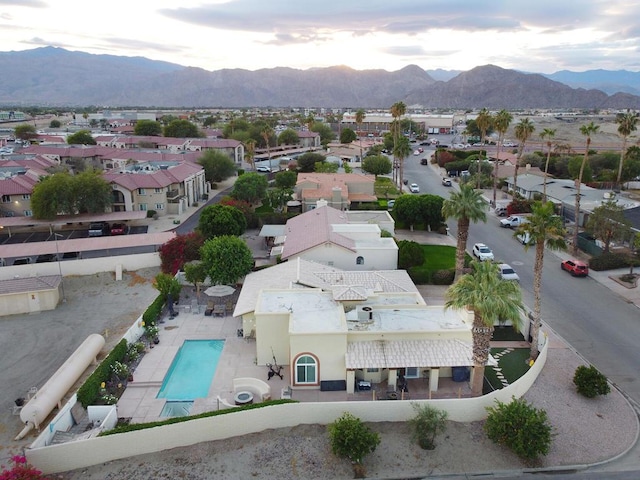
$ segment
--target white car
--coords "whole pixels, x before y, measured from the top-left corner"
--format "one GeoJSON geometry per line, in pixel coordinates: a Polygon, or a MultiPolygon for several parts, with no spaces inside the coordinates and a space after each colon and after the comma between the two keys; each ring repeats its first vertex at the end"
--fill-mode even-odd
{"type": "Polygon", "coordinates": [[[257,172],[262,172],[269,173],[271,172],[271,168],[267,166],[257,166],[256,169],[257,172]]]}
{"type": "Polygon", "coordinates": [[[420,188],[419,187],[416,183],[412,183],[409,187],[411,193],[418,193],[420,192],[420,188]]]}
{"type": "Polygon", "coordinates": [[[494,255],[490,248],[483,243],[477,243],[473,245],[472,254],[481,261],[490,261],[494,260],[494,255]]]}
{"type": "Polygon", "coordinates": [[[421,152],[419,150],[415,150],[413,153],[414,156],[419,156],[421,152]]]}
{"type": "Polygon", "coordinates": [[[519,277],[518,275],[510,265],[506,264],[499,264],[500,273],[501,277],[503,280],[507,280],[519,282],[519,277]]]}

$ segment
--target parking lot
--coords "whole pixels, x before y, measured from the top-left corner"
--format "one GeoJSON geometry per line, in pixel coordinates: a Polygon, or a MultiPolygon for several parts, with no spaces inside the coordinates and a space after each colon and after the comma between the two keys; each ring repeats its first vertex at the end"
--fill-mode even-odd
{"type": "MultiPolygon", "coordinates": [[[[90,237],[88,229],[74,229],[70,230],[62,230],[54,234],[48,231],[40,231],[8,234],[4,232],[0,235],[0,245],[10,245],[41,242],[52,242],[56,241],[61,242],[72,239],[81,239],[90,237]]],[[[77,259],[80,255],[79,252],[68,252],[57,254],[50,254],[27,257],[13,258],[4,258],[4,265],[12,265],[28,263],[36,263],[52,261],[61,260],[77,259]]],[[[128,235],[144,234],[148,232],[148,226],[144,225],[142,226],[132,226],[128,227],[128,235]]],[[[84,257],[96,257],[113,254],[113,251],[109,252],[102,250],[83,252],[84,257]]]]}

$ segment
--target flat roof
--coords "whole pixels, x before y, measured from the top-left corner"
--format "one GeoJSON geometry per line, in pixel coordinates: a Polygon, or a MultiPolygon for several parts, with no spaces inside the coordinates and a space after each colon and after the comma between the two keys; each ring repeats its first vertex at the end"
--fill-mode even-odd
{"type": "Polygon", "coordinates": [[[331,293],[326,293],[318,289],[310,289],[306,290],[294,290],[262,291],[255,314],[268,313],[283,313],[288,312],[290,316],[290,333],[309,333],[346,332],[346,327],[342,319],[342,306],[334,301],[331,293]]]}
{"type": "MultiPolygon", "coordinates": [[[[464,322],[460,312],[453,310],[446,310],[441,306],[420,306],[416,308],[387,308],[369,307],[372,311],[363,313],[360,307],[346,313],[349,331],[386,332],[423,332],[446,331],[469,331],[471,326],[464,322]]],[[[381,305],[379,300],[375,305],[381,305]]]]}

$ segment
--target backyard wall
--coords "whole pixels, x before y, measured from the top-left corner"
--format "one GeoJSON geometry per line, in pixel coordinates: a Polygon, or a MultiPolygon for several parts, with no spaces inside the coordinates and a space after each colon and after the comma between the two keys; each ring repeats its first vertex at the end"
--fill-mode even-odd
{"type": "Polygon", "coordinates": [[[0,268],[0,280],[12,279],[18,277],[35,277],[45,275],[59,275],[61,268],[63,277],[75,275],[80,276],[90,275],[103,272],[115,272],[118,265],[121,265],[122,269],[128,271],[133,271],[144,268],[156,267],[160,267],[160,258],[158,253],[147,253],[145,254],[126,255],[94,258],[89,258],[77,260],[66,260],[59,262],[35,263],[31,264],[14,266],[8,266],[0,268]]]}
{"type": "Polygon", "coordinates": [[[233,412],[217,416],[110,436],[100,437],[26,450],[27,461],[47,474],[78,469],[118,459],[211,441],[219,440],[274,429],[291,427],[301,424],[329,424],[348,411],[365,422],[403,422],[416,416],[412,404],[429,404],[438,409],[447,411],[449,420],[459,422],[479,421],[486,418],[486,407],[494,406],[496,400],[509,404],[512,398],[520,398],[527,392],[537,378],[546,362],[549,342],[545,333],[544,345],[536,362],[524,376],[507,387],[478,398],[399,401],[294,403],[267,407],[243,411],[233,412]]]}

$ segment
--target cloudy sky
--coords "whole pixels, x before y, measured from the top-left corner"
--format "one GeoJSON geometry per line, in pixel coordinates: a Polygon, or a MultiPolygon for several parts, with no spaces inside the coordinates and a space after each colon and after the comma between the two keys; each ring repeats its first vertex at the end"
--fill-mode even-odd
{"type": "Polygon", "coordinates": [[[282,66],[302,69],[340,65],[361,69],[381,68],[390,71],[414,64],[426,69],[468,70],[476,66],[490,64],[529,72],[552,73],[559,70],[620,69],[640,71],[640,0],[490,0],[213,0],[128,0],[108,0],[101,2],[70,0],[0,0],[0,51],[23,50],[46,46],[55,46],[92,53],[143,57],[207,69],[242,68],[252,70],[282,66]]]}

